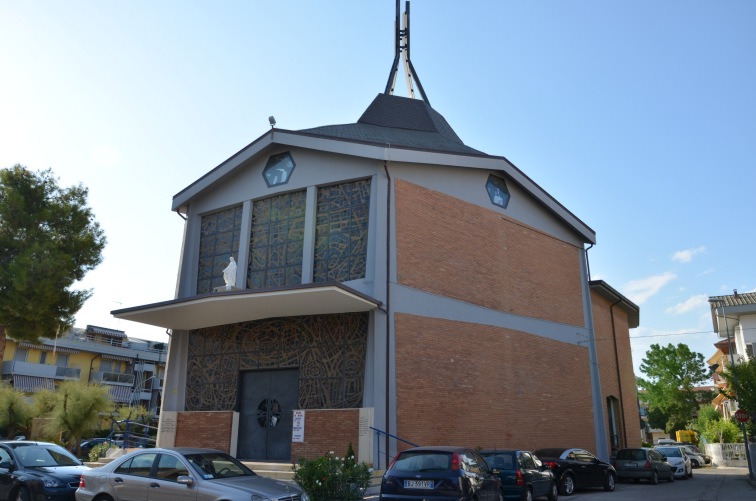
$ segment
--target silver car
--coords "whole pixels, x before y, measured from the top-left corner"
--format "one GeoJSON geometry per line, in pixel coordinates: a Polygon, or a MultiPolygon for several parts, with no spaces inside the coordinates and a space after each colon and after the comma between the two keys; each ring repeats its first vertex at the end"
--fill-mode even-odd
{"type": "Polygon", "coordinates": [[[685,452],[680,446],[657,446],[653,448],[661,453],[674,470],[674,475],[683,479],[687,479],[693,477],[693,472],[690,459],[685,452]]]}
{"type": "Polygon", "coordinates": [[[295,484],[259,476],[233,457],[218,450],[193,448],[155,448],[131,452],[104,466],[84,472],[81,476],[79,488],[75,491],[76,501],[115,501],[136,500],[165,501],[183,499],[195,501],[213,501],[221,499],[231,501],[257,499],[296,501],[309,501],[307,494],[295,484]]]}

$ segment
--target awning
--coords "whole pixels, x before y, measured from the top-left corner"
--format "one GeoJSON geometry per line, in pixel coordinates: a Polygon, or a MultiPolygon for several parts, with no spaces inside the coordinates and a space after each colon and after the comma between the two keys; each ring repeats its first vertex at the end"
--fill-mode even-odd
{"type": "Polygon", "coordinates": [[[112,311],[111,314],[117,318],[175,330],[190,330],[208,327],[263,319],[267,318],[361,312],[372,311],[380,306],[381,302],[339,283],[309,284],[279,289],[269,289],[262,291],[239,290],[196,296],[112,311]]]}
{"type": "Polygon", "coordinates": [[[25,392],[33,392],[41,390],[55,390],[54,380],[47,378],[37,376],[19,375],[13,375],[13,385],[15,389],[25,392]]]}
{"type": "Polygon", "coordinates": [[[132,390],[130,386],[110,386],[109,390],[112,401],[122,403],[126,402],[130,402],[132,394],[132,390]]]}
{"type": "Polygon", "coordinates": [[[124,331],[88,325],[86,329],[86,333],[91,333],[105,335],[117,338],[125,338],[127,337],[124,331]]]}
{"type": "Polygon", "coordinates": [[[60,353],[73,354],[78,354],[79,350],[61,347],[56,347],[53,345],[42,344],[38,344],[27,342],[20,342],[19,347],[32,349],[36,349],[44,351],[56,351],[60,353]]]}
{"type": "Polygon", "coordinates": [[[105,359],[113,360],[117,361],[130,362],[134,361],[134,358],[115,355],[107,354],[102,354],[102,358],[105,359]]]}

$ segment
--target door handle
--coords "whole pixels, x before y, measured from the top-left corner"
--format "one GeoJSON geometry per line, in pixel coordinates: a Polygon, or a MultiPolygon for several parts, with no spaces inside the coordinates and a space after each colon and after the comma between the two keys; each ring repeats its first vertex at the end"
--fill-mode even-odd
{"type": "Polygon", "coordinates": [[[123,479],[119,477],[115,477],[114,480],[114,482],[119,483],[123,483],[123,479]]]}
{"type": "Polygon", "coordinates": [[[154,488],[159,488],[160,486],[159,484],[155,482],[151,482],[149,485],[149,487],[154,488]]]}

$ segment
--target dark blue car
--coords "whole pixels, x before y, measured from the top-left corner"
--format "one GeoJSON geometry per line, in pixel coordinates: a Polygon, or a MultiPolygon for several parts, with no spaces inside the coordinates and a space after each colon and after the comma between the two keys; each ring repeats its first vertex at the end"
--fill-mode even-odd
{"type": "Polygon", "coordinates": [[[550,501],[556,501],[559,497],[555,478],[548,465],[544,465],[532,452],[514,449],[493,449],[479,451],[494,473],[498,475],[500,480],[503,494],[505,500],[517,500],[528,501],[545,497],[550,501]]]}
{"type": "Polygon", "coordinates": [[[380,494],[380,501],[411,501],[416,500],[453,501],[503,501],[499,478],[491,472],[486,462],[478,452],[469,448],[436,446],[437,447],[417,447],[400,452],[389,467],[382,479],[380,494]]]}
{"type": "Polygon", "coordinates": [[[50,443],[30,441],[0,441],[0,499],[29,501],[34,500],[59,501],[74,501],[81,474],[88,469],[79,459],[60,446],[50,443]]]}

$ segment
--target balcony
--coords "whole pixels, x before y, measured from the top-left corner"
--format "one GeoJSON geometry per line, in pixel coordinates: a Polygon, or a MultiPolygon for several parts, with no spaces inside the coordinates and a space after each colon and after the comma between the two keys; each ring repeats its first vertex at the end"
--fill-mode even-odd
{"type": "Polygon", "coordinates": [[[132,386],[136,377],[132,374],[126,374],[100,371],[90,373],[90,380],[96,382],[108,384],[132,386]]]}
{"type": "Polygon", "coordinates": [[[81,372],[81,368],[60,367],[51,365],[35,363],[15,361],[7,361],[2,363],[2,374],[7,375],[21,375],[63,380],[80,380],[81,372]]]}

